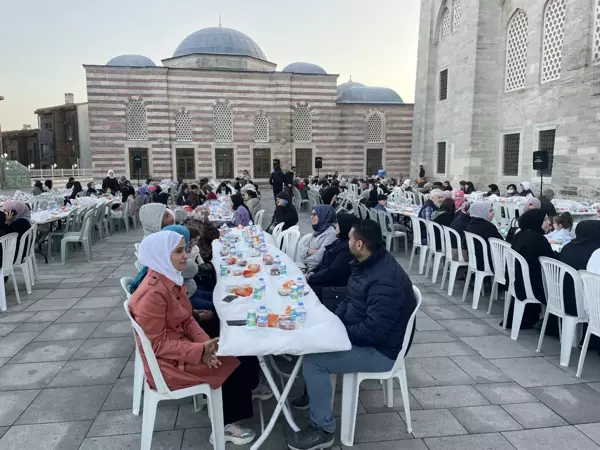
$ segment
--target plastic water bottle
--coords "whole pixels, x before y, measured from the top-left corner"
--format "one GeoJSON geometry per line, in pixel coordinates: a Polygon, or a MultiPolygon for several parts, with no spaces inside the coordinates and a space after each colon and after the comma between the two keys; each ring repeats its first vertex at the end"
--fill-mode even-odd
{"type": "Polygon", "coordinates": [[[298,297],[302,297],[304,293],[304,282],[301,276],[298,276],[296,282],[296,286],[298,293],[298,297]]]}
{"type": "Polygon", "coordinates": [[[302,301],[299,301],[297,305],[294,310],[295,311],[296,325],[298,327],[303,327],[306,321],[306,310],[302,301]]]}
{"type": "Polygon", "coordinates": [[[261,306],[260,306],[257,314],[256,323],[258,327],[264,328],[268,327],[268,314],[265,306],[263,305],[261,306]]]}
{"type": "Polygon", "coordinates": [[[262,300],[263,298],[263,292],[260,286],[260,285],[256,286],[255,286],[253,290],[253,301],[257,302],[262,300]]]}
{"type": "Polygon", "coordinates": [[[254,221],[250,220],[249,225],[249,229],[252,230],[253,228],[253,222],[254,221]]]}
{"type": "Polygon", "coordinates": [[[266,285],[265,281],[263,277],[260,277],[259,280],[259,287],[262,293],[263,297],[265,296],[266,292],[266,285]]]}
{"type": "Polygon", "coordinates": [[[281,265],[281,260],[279,255],[276,255],[274,262],[274,266],[276,267],[280,267],[281,265]]]}
{"type": "Polygon", "coordinates": [[[256,310],[254,309],[249,309],[247,313],[246,323],[246,327],[251,329],[255,329],[257,325],[257,317],[256,310]]]}

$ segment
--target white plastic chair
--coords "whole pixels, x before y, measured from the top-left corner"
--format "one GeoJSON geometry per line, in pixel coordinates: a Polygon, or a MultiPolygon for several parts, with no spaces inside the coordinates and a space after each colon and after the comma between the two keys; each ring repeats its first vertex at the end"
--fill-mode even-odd
{"type": "MultiPolygon", "coordinates": [[[[111,226],[113,230],[116,229],[115,222],[119,223],[121,220],[124,223],[126,231],[129,232],[129,220],[131,219],[133,225],[135,228],[135,222],[134,215],[130,214],[130,207],[133,202],[128,201],[124,202],[124,206],[122,211],[115,211],[111,209],[110,212],[111,226]]],[[[182,223],[177,220],[177,213],[181,210],[176,210],[175,213],[176,223],[182,223]]],[[[184,213],[184,221],[187,216],[184,211],[180,211],[184,213]]]]}
{"type": "Polygon", "coordinates": [[[29,266],[30,273],[31,275],[32,285],[35,285],[35,280],[38,276],[38,272],[37,261],[35,257],[35,247],[37,236],[38,228],[38,224],[33,221],[31,225],[32,231],[32,238],[29,243],[30,247],[25,258],[29,266]]]}
{"type": "Polygon", "coordinates": [[[280,249],[293,259],[294,261],[296,257],[297,248],[300,237],[300,232],[298,227],[294,226],[285,231],[281,232],[278,236],[276,243],[276,247],[280,249]]]}
{"type": "Polygon", "coordinates": [[[527,304],[543,304],[535,298],[531,284],[529,273],[529,267],[527,262],[521,255],[511,248],[505,248],[505,256],[509,278],[508,288],[504,308],[504,316],[503,327],[505,330],[509,309],[513,297],[515,300],[511,333],[511,339],[517,340],[525,308],[527,304]],[[516,267],[516,261],[520,266],[520,271],[522,274],[526,298],[522,300],[517,299],[515,287],[516,267]]]}
{"type": "Polygon", "coordinates": [[[445,245],[444,232],[442,226],[432,221],[426,221],[428,240],[428,252],[426,260],[425,276],[427,277],[432,260],[433,260],[432,275],[432,283],[436,283],[440,265],[442,258],[444,258],[446,254],[445,249],[445,245]],[[437,250],[438,238],[441,249],[437,250]],[[435,235],[437,230],[439,238],[435,235]]]}
{"type": "Polygon", "coordinates": [[[278,235],[282,232],[283,227],[285,224],[283,221],[275,226],[272,232],[272,236],[275,242],[277,242],[278,235]]]}
{"type": "Polygon", "coordinates": [[[473,295],[472,308],[478,310],[478,306],[484,279],[487,277],[493,277],[494,275],[490,266],[487,241],[478,235],[471,233],[465,231],[465,237],[469,256],[468,267],[462,299],[463,303],[466,299],[466,296],[468,291],[472,274],[475,273],[475,279],[473,295]],[[484,270],[477,270],[477,261],[475,247],[475,240],[482,246],[482,253],[484,265],[484,270]]]}
{"type": "Polygon", "coordinates": [[[92,220],[95,214],[93,210],[87,212],[83,221],[81,231],[66,233],[61,242],[61,260],[62,264],[65,264],[67,253],[67,243],[81,243],[85,250],[88,262],[91,262],[92,253],[91,252],[91,236],[92,220]]]}
{"type": "Polygon", "coordinates": [[[428,244],[422,244],[422,240],[420,223],[422,222],[426,227],[427,221],[424,220],[413,215],[410,215],[413,231],[413,243],[410,261],[409,264],[409,270],[411,269],[414,257],[418,248],[419,250],[419,262],[418,273],[423,274],[426,259],[428,248],[428,244]]]}
{"type": "Polygon", "coordinates": [[[582,284],[582,292],[584,303],[589,319],[588,327],[585,336],[580,355],[576,376],[580,379],[591,335],[593,334],[600,337],[600,275],[583,270],[579,272],[582,284]]]}
{"type": "Polygon", "coordinates": [[[73,231],[71,228],[75,223],[75,211],[69,212],[64,221],[64,226],[63,224],[62,229],[49,232],[47,235],[48,249],[48,257],[50,260],[51,256],[53,239],[55,237],[61,239],[69,233],[73,231]]]}
{"type": "Polygon", "coordinates": [[[129,309],[129,298],[124,303],[124,307],[136,335],[136,359],[141,357],[140,352],[143,351],[155,384],[157,389],[152,389],[146,381],[144,385],[144,398],[141,440],[141,450],[151,450],[151,446],[158,403],[164,400],[176,400],[192,396],[205,395],[208,400],[208,409],[211,420],[214,443],[214,450],[225,450],[223,407],[221,388],[212,390],[208,384],[203,384],[173,391],[169,389],[164,379],[152,348],[152,345],[141,328],[133,318],[129,309]],[[143,348],[139,349],[138,338],[143,348]]]}
{"type": "Polygon", "coordinates": [[[376,211],[379,219],[379,223],[381,228],[383,237],[385,241],[387,250],[391,252],[393,244],[393,239],[398,238],[404,238],[405,248],[405,252],[408,256],[408,240],[407,233],[400,231],[394,231],[393,220],[391,214],[385,211],[377,210],[376,211]]]}
{"type": "Polygon", "coordinates": [[[505,273],[506,263],[504,254],[504,250],[511,247],[510,244],[502,240],[495,238],[490,238],[488,242],[490,246],[492,257],[492,263],[494,270],[494,275],[487,314],[491,313],[493,302],[498,294],[498,284],[506,285],[506,280],[505,273]]]}
{"type": "MultiPolygon", "coordinates": [[[[138,351],[136,351],[135,354],[134,366],[133,393],[133,400],[132,413],[135,415],[139,415],[142,396],[145,379],[145,375],[144,371],[143,362],[138,351]]],[[[131,297],[130,288],[134,280],[132,277],[121,277],[120,283],[126,295],[128,301],[131,297]]],[[[135,330],[134,333],[134,340],[135,338],[135,330]]]]}
{"type": "Polygon", "coordinates": [[[588,323],[588,318],[584,306],[581,279],[578,271],[566,264],[550,258],[544,257],[540,257],[542,272],[547,303],[538,344],[537,352],[541,352],[543,341],[548,320],[550,314],[557,316],[562,324],[560,330],[561,349],[560,360],[560,366],[568,367],[573,346],[577,347],[579,340],[577,336],[576,330],[578,323],[588,323]],[[576,301],[577,312],[577,316],[568,315],[565,311],[564,302],[564,281],[567,274],[572,277],[576,301]]]}
{"type": "Polygon", "coordinates": [[[262,226],[262,222],[264,214],[265,214],[265,210],[259,210],[255,215],[254,220],[255,218],[254,223],[261,228],[263,228],[262,226]]]}
{"type": "Polygon", "coordinates": [[[138,251],[141,243],[135,243],[134,246],[135,250],[138,251]]]}
{"type": "Polygon", "coordinates": [[[413,329],[417,312],[421,304],[422,298],[420,290],[413,285],[413,290],[416,300],[416,306],[408,322],[405,333],[402,348],[392,369],[388,372],[372,373],[363,372],[346,374],[343,375],[343,383],[340,439],[344,446],[353,446],[357,414],[360,383],[365,380],[383,380],[384,401],[387,407],[393,407],[393,378],[398,378],[400,384],[408,433],[412,433],[412,426],[408,387],[405,362],[405,356],[413,329]]]}
{"type": "MultiPolygon", "coordinates": [[[[2,248],[2,272],[5,277],[12,277],[13,285],[18,303],[21,303],[20,296],[18,290],[18,286],[14,271],[13,263],[16,251],[18,235],[17,233],[10,233],[10,234],[0,237],[0,244],[2,248]]],[[[7,308],[5,296],[0,307],[0,311],[6,311],[7,308]]]]}
{"type": "Polygon", "coordinates": [[[17,255],[13,267],[20,268],[23,274],[27,292],[30,295],[32,291],[33,277],[30,267],[29,259],[30,253],[33,249],[31,243],[33,239],[33,232],[36,230],[32,227],[21,236],[19,247],[16,254],[17,255]]]}
{"type": "Polygon", "coordinates": [[[506,206],[501,203],[497,201],[496,202],[492,202],[492,206],[494,210],[494,214],[495,220],[502,224],[507,225],[509,224],[510,220],[506,206]]]}
{"type": "Polygon", "coordinates": [[[446,256],[442,275],[442,279],[440,288],[443,290],[448,270],[450,271],[449,275],[448,290],[447,292],[450,297],[453,293],[453,290],[456,279],[458,268],[461,267],[468,266],[468,262],[464,258],[462,247],[462,240],[460,234],[455,230],[449,227],[443,226],[445,246],[446,256]],[[457,254],[454,256],[452,245],[452,238],[454,238],[457,244],[457,254]]]}

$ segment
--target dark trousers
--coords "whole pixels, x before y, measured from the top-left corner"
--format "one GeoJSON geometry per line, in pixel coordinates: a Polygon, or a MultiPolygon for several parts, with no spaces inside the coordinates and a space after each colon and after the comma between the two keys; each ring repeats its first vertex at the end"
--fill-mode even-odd
{"type": "Polygon", "coordinates": [[[258,372],[260,369],[257,357],[239,357],[240,365],[227,379],[222,386],[222,392],[224,419],[225,425],[253,417],[253,411],[252,390],[258,386],[259,380],[259,376],[258,372]]]}
{"type": "Polygon", "coordinates": [[[277,201],[277,194],[279,194],[283,189],[283,187],[273,187],[273,193],[275,204],[277,201]]]}

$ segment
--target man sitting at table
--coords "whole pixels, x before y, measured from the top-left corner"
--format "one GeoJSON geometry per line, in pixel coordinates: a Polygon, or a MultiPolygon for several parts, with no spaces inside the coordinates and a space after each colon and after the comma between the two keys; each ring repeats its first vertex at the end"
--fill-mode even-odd
{"type": "MultiPolygon", "coordinates": [[[[333,445],[336,425],[331,405],[333,394],[329,375],[362,372],[385,372],[391,370],[402,347],[405,333],[410,317],[416,306],[411,280],[392,255],[384,248],[381,230],[377,222],[366,220],[352,227],[349,236],[350,251],[356,260],[351,263],[351,274],[348,284],[348,295],[337,308],[336,314],[345,325],[352,347],[349,351],[307,355],[304,360],[303,373],[307,388],[311,422],[309,426],[294,435],[288,447],[293,450],[323,449],[333,445]]],[[[299,406],[300,401],[294,401],[294,406],[299,406]]]]}

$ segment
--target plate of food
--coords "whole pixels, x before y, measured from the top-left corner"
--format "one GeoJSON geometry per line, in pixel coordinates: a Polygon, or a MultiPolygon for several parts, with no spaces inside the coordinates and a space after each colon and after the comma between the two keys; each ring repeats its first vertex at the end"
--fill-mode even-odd
{"type": "Polygon", "coordinates": [[[278,291],[279,295],[282,296],[289,296],[291,293],[291,289],[287,288],[279,288],[278,291]]]}
{"type": "Polygon", "coordinates": [[[293,280],[289,280],[289,281],[284,282],[282,287],[289,290],[290,289],[294,286],[295,286],[295,281],[293,280]]]}
{"type": "Polygon", "coordinates": [[[247,278],[249,278],[255,275],[257,273],[247,268],[242,271],[242,275],[247,278]]]}
{"type": "Polygon", "coordinates": [[[232,286],[228,286],[226,290],[228,294],[234,294],[240,297],[248,297],[252,295],[253,293],[253,287],[249,285],[234,285],[232,286]]]}
{"type": "Polygon", "coordinates": [[[245,267],[247,263],[248,262],[244,259],[238,259],[237,262],[238,265],[242,267],[245,267]]]}
{"type": "Polygon", "coordinates": [[[234,265],[237,261],[237,259],[236,258],[232,256],[228,256],[226,259],[227,266],[228,265],[234,265]]]}
{"type": "Polygon", "coordinates": [[[260,271],[260,265],[258,264],[249,264],[247,268],[255,273],[261,272],[260,271]]]}

